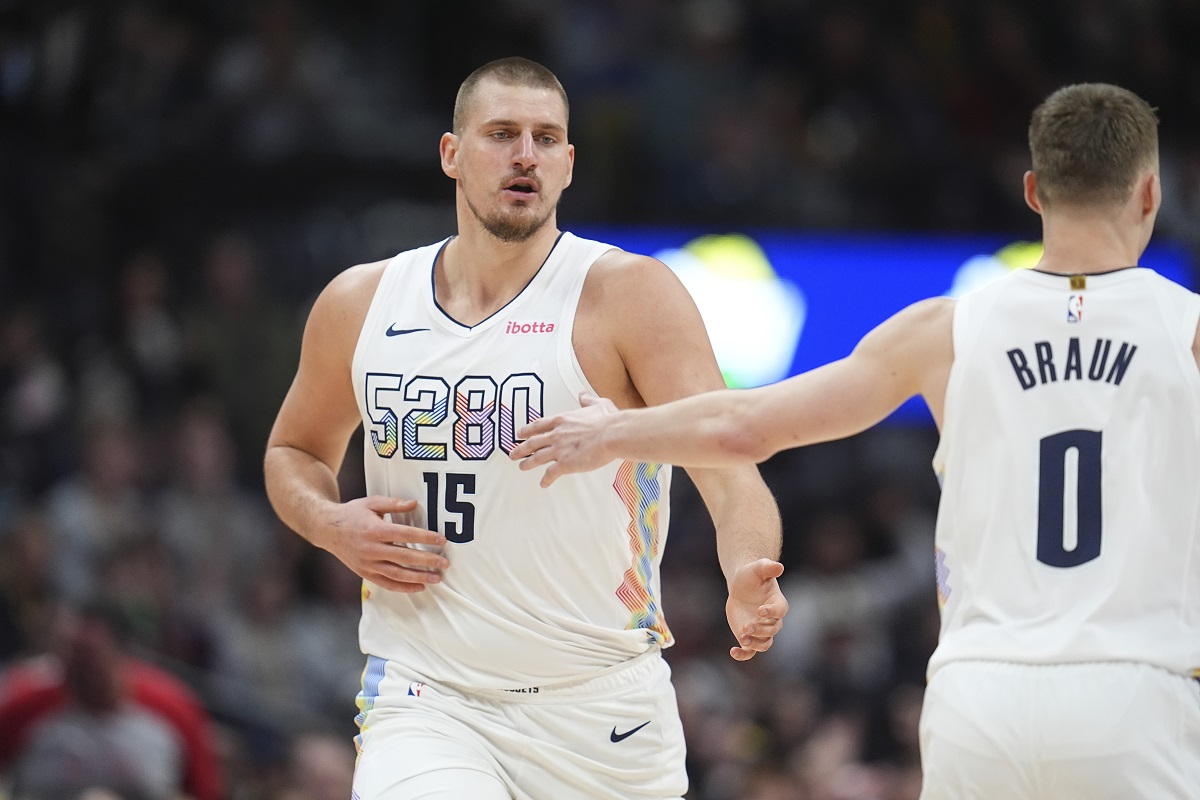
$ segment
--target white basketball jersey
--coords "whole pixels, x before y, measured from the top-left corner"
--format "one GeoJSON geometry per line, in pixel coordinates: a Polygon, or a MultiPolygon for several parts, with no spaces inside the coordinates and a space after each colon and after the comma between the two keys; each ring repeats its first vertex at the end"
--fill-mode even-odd
{"type": "Polygon", "coordinates": [[[952,659],[979,659],[1034,663],[1135,660],[1187,675],[1200,667],[1200,375],[1191,350],[1200,314],[1200,297],[1146,269],[1132,268],[1104,274],[1072,277],[1020,270],[956,301],[953,326],[954,360],[947,389],[942,436],[933,464],[943,483],[936,534],[938,594],[942,617],[940,640],[929,666],[929,676],[952,659]]]}
{"type": "Polygon", "coordinates": [[[387,265],[364,322],[353,361],[353,381],[365,427],[365,469],[367,493],[418,500],[418,510],[394,521],[444,532],[449,563],[442,582],[415,594],[398,594],[364,582],[360,641],[365,654],[401,663],[419,677],[472,687],[519,689],[577,679],[673,641],[663,619],[658,570],[668,524],[669,466],[624,462],[558,480],[548,490],[538,486],[542,470],[523,472],[507,457],[518,441],[514,434],[530,420],[578,408],[578,395],[591,390],[575,356],[571,338],[578,300],[591,263],[613,247],[563,233],[535,277],[509,304],[472,328],[456,322],[439,307],[433,292],[433,266],[445,242],[402,253],[387,265]]]}

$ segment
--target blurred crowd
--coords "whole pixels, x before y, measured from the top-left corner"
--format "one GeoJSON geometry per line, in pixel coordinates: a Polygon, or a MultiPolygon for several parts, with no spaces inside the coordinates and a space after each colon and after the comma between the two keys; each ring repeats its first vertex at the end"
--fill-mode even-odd
{"type": "MultiPolygon", "coordinates": [[[[841,229],[1014,232],[1036,239],[1036,220],[1020,199],[1030,109],[1056,86],[1079,80],[1112,80],[1140,93],[1161,110],[1164,201],[1159,232],[1200,248],[1200,56],[1200,4],[1186,0],[742,0],[492,0],[488,3],[280,0],[0,0],[0,669],[0,790],[15,797],[157,798],[346,800],[353,763],[354,701],[363,661],[356,642],[360,582],[340,564],[282,527],[265,504],[259,467],[267,433],[296,362],[301,325],[314,293],[338,270],[446,236],[454,227],[452,184],[439,172],[435,150],[462,77],[491,57],[524,53],[556,70],[569,92],[578,166],[559,221],[841,229]]],[[[763,466],[785,516],[785,586],[793,609],[774,651],[745,665],[731,662],[710,522],[692,486],[679,474],[664,572],[665,606],[678,642],[669,652],[689,741],[693,800],[912,800],[920,784],[915,740],[925,662],[937,637],[931,526],[938,491],[929,465],[937,435],[930,428],[891,428],[781,456],[763,466]]],[[[357,441],[341,478],[346,493],[362,492],[357,441]]]]}

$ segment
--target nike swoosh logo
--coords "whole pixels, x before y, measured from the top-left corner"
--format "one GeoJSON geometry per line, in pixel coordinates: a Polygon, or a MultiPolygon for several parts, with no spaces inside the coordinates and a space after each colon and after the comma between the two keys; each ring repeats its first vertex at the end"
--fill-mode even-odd
{"type": "Polygon", "coordinates": [[[386,336],[390,337],[407,334],[418,332],[429,331],[430,329],[426,328],[404,329],[396,329],[393,324],[385,333],[386,336]]]}
{"type": "Polygon", "coordinates": [[[651,723],[648,721],[626,732],[618,734],[615,727],[615,725],[610,735],[610,741],[614,743],[621,742],[651,723]]]}

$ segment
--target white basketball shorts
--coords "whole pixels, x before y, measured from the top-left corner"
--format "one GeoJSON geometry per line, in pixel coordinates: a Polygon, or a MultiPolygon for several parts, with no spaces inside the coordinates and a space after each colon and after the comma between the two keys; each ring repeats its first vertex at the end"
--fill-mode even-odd
{"type": "Polygon", "coordinates": [[[433,684],[406,674],[399,665],[378,659],[369,659],[361,697],[359,753],[353,784],[353,800],[566,800],[604,798],[674,800],[686,793],[685,746],[669,667],[657,649],[576,683],[547,687],[514,687],[513,691],[468,689],[433,684]]]}
{"type": "Polygon", "coordinates": [[[1194,679],[1145,664],[1115,662],[1055,665],[1029,665],[1004,662],[967,661],[950,663],[935,673],[927,688],[919,726],[924,780],[921,800],[1193,800],[1200,797],[1200,684],[1194,679]]]}

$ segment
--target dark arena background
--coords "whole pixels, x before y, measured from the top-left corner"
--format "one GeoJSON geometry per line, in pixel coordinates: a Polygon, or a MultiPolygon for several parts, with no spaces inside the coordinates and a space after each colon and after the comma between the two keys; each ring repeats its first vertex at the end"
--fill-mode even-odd
{"type": "MultiPolygon", "coordinates": [[[[696,296],[730,385],[756,386],[843,356],[870,327],[919,297],[952,293],[1037,260],[1041,225],[1021,200],[1029,112],[1064,83],[1107,80],[1138,92],[1159,110],[1163,201],[1155,240],[1143,263],[1193,288],[1200,235],[1200,4],[1189,0],[837,0],[493,0],[489,2],[0,0],[0,666],[8,670],[0,695],[1,776],[25,755],[12,697],[53,704],[53,670],[80,660],[100,674],[114,654],[79,638],[79,620],[61,610],[87,600],[152,675],[186,729],[182,792],[202,800],[344,800],[350,796],[356,694],[363,662],[356,642],[360,581],[338,562],[281,526],[265,502],[260,462],[270,424],[294,371],[303,321],[316,292],[337,272],[453,233],[454,185],[439,170],[436,150],[461,79],[490,58],[524,54],[554,69],[569,92],[576,173],[559,210],[560,227],[664,259],[696,296]]],[[[689,741],[690,800],[916,800],[921,785],[916,736],[926,661],[938,634],[932,534],[939,489],[930,464],[938,436],[923,406],[909,403],[880,428],[842,442],[785,453],[762,465],[784,515],[784,585],[792,610],[772,652],[745,664],[731,661],[711,521],[683,471],[676,471],[669,544],[663,566],[664,606],[677,643],[668,653],[689,741]]],[[[345,493],[362,492],[358,439],[341,475],[345,493]]]]}

